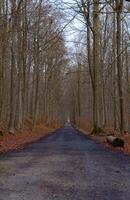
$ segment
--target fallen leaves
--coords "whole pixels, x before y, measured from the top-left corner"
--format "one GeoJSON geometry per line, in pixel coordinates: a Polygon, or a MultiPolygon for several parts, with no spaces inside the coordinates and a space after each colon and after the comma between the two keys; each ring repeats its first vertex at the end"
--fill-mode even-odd
{"type": "Polygon", "coordinates": [[[123,148],[117,147],[113,147],[112,145],[108,144],[106,140],[106,136],[104,135],[95,135],[87,134],[89,133],[85,131],[87,130],[84,131],[84,129],[80,129],[81,132],[93,139],[97,142],[102,144],[111,149],[115,151],[116,150],[123,152],[130,155],[130,134],[127,133],[119,137],[124,140],[124,146],[123,148]]]}
{"type": "Polygon", "coordinates": [[[17,131],[13,134],[5,133],[0,139],[0,152],[6,152],[6,151],[20,148],[24,148],[23,147],[25,144],[30,143],[39,139],[48,135],[53,130],[50,128],[45,127],[42,125],[36,127],[35,131],[31,131],[31,129],[26,128],[21,131],[17,131]]]}

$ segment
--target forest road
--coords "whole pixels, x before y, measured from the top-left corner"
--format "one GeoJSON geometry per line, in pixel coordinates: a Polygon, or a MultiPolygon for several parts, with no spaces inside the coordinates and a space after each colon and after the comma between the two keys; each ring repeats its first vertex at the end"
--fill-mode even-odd
{"type": "Polygon", "coordinates": [[[0,200],[130,200],[130,157],[119,152],[114,152],[84,136],[72,127],[67,125],[62,128],[58,129],[51,135],[32,144],[27,145],[24,149],[11,152],[0,156],[0,200]]]}

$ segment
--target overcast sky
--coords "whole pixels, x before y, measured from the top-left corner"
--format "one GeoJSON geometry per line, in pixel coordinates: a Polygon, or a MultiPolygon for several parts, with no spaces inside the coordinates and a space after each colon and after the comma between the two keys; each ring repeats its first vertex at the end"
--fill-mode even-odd
{"type": "MultiPolygon", "coordinates": [[[[68,24],[66,28],[65,29],[64,33],[66,41],[66,45],[71,52],[72,52],[74,48],[72,47],[75,45],[76,41],[78,41],[82,43],[83,34],[85,33],[85,27],[83,23],[83,19],[78,15],[76,16],[74,20],[72,20],[76,13],[72,10],[77,7],[76,6],[75,0],[51,0],[49,1],[53,3],[54,6],[55,4],[56,8],[58,8],[64,13],[63,22],[63,27],[66,24],[68,24]]],[[[126,14],[127,18],[126,23],[130,30],[130,14],[126,14]]],[[[125,5],[130,5],[130,3],[125,3],[125,5]]]]}

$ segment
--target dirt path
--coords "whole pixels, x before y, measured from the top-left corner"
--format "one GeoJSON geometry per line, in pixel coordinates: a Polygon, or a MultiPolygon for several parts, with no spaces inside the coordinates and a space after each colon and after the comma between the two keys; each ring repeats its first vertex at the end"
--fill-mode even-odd
{"type": "Polygon", "coordinates": [[[88,139],[81,135],[79,135],[77,131],[70,126],[66,126],[66,127],[59,129],[52,135],[35,143],[28,145],[25,149],[6,154],[0,156],[0,200],[98,200],[130,200],[130,156],[123,155],[122,153],[111,151],[89,139],[88,139]]]}

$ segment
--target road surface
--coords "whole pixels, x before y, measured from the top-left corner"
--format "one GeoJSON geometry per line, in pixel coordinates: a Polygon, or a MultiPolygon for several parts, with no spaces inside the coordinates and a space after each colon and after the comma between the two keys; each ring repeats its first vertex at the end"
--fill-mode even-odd
{"type": "Polygon", "coordinates": [[[0,156],[0,200],[130,200],[130,156],[124,155],[118,152],[114,152],[93,141],[92,140],[81,135],[71,126],[65,126],[65,127],[58,129],[53,135],[27,146],[22,150],[14,151],[0,156]]]}

